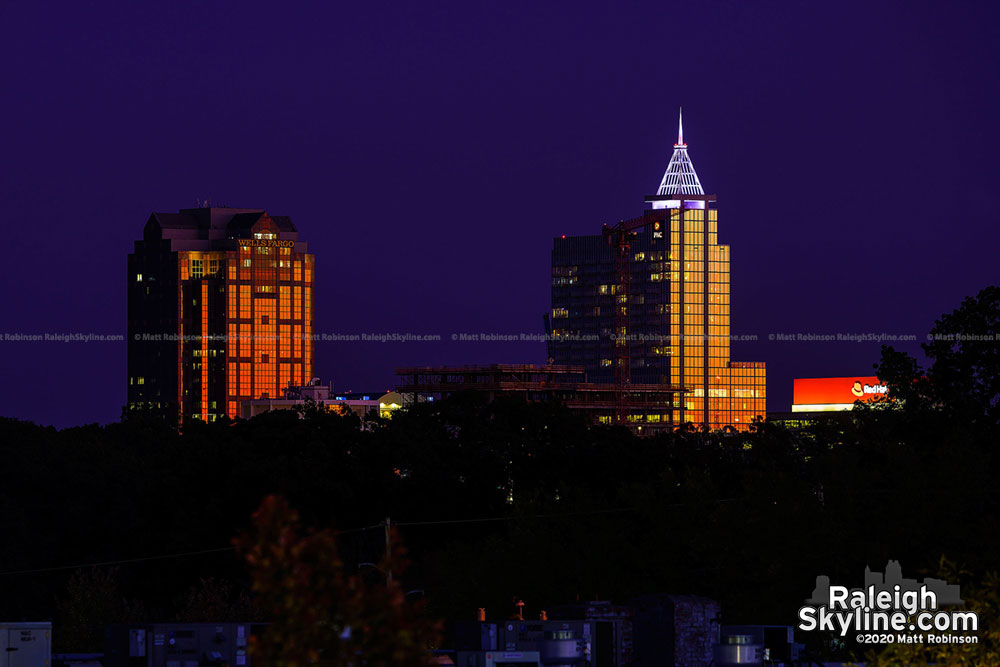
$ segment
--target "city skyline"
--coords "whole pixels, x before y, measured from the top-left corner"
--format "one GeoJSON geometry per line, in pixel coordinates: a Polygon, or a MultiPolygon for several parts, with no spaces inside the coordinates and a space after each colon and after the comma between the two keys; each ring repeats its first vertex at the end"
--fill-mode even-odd
{"type": "MultiPolygon", "coordinates": [[[[1000,237],[991,202],[1000,131],[990,120],[998,99],[997,46],[987,32],[999,10],[987,5],[896,10],[859,4],[835,8],[766,6],[640,7],[616,11],[590,4],[573,9],[444,6],[434,10],[353,8],[272,16],[257,5],[233,13],[217,7],[77,8],[51,15],[36,7],[6,7],[3,87],[11,103],[1,182],[9,253],[1,273],[8,304],[0,328],[9,333],[126,333],[124,257],[148,211],[188,208],[198,199],[277,211],[293,217],[318,256],[316,332],[440,333],[441,343],[330,342],[317,344],[315,374],[343,389],[388,389],[398,365],[545,361],[543,342],[452,343],[449,335],[465,332],[541,333],[540,313],[548,309],[550,237],[587,234],[640,208],[636,198],[655,189],[673,142],[677,106],[685,107],[685,136],[696,137],[699,175],[710,191],[719,193],[726,243],[733,245],[733,334],[757,334],[759,341],[733,343],[733,358],[767,362],[769,410],[787,410],[794,378],[871,374],[879,343],[768,341],[769,334],[887,333],[917,337],[899,346],[913,353],[936,318],[996,279],[991,250],[1000,237]],[[663,45],[638,35],[662,25],[678,67],[664,67],[663,45]]],[[[2,414],[60,426],[116,420],[125,401],[126,343],[4,343],[2,414]]]]}

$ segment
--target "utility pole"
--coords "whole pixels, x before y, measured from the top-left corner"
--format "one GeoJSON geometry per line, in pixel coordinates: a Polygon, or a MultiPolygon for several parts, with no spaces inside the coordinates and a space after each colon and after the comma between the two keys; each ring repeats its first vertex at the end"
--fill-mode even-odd
{"type": "Polygon", "coordinates": [[[388,587],[392,582],[392,574],[390,561],[391,557],[391,521],[390,517],[386,517],[384,522],[385,542],[386,574],[386,582],[388,587]]]}

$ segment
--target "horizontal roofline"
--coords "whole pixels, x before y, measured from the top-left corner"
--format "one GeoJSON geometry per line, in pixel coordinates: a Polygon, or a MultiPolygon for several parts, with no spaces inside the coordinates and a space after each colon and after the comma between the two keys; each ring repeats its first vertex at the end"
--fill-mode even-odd
{"type": "Polygon", "coordinates": [[[644,199],[645,202],[663,201],[717,201],[717,195],[712,194],[704,195],[670,194],[666,195],[647,195],[644,199]]]}

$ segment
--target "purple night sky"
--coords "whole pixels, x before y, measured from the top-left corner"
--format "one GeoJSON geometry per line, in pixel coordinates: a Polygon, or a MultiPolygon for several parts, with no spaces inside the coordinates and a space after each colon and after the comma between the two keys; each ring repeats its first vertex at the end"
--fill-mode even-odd
{"type": "MultiPolygon", "coordinates": [[[[677,107],[683,105],[689,153],[707,191],[719,195],[720,241],[732,245],[733,334],[758,334],[761,342],[735,344],[733,359],[768,363],[769,410],[789,410],[793,377],[869,374],[879,343],[768,343],[768,333],[881,333],[925,335],[936,317],[997,279],[1000,43],[994,34],[1000,10],[990,2],[725,2],[678,3],[515,2],[395,3],[116,2],[4,3],[0,8],[0,90],[3,95],[0,183],[4,236],[2,333],[125,333],[127,255],[151,212],[193,207],[198,198],[291,216],[317,258],[316,331],[330,333],[390,332],[442,334],[440,343],[317,343],[315,373],[342,390],[383,390],[394,382],[393,368],[408,364],[545,361],[543,343],[452,343],[455,332],[540,333],[549,301],[551,237],[598,233],[602,223],[636,215],[659,182],[676,136],[677,107]]],[[[125,343],[0,343],[0,414],[62,426],[116,420],[125,399],[125,343]]]]}

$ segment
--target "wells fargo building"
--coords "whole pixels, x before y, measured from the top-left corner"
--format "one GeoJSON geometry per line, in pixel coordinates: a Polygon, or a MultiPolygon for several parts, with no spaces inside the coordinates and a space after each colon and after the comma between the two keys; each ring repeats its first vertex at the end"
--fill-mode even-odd
{"type": "Polygon", "coordinates": [[[271,216],[261,209],[214,208],[183,209],[178,213],[153,213],[145,225],[143,236],[128,259],[128,409],[157,412],[212,421],[223,415],[239,417],[241,400],[280,397],[288,385],[306,386],[313,373],[313,304],[314,260],[289,217],[271,216]]]}
{"type": "MultiPolygon", "coordinates": [[[[673,423],[689,423],[714,429],[730,426],[744,430],[755,417],[766,415],[765,363],[730,361],[730,246],[718,243],[718,215],[715,195],[706,195],[695,172],[680,128],[678,140],[657,194],[645,198],[650,207],[636,223],[623,250],[628,251],[628,273],[622,274],[607,234],[553,239],[549,358],[557,364],[583,365],[591,381],[616,382],[616,364],[627,363],[629,382],[675,386],[673,423]],[[620,348],[622,336],[628,336],[629,352],[623,356],[620,348]]],[[[627,416],[631,423],[646,418],[638,412],[627,416]]]]}

